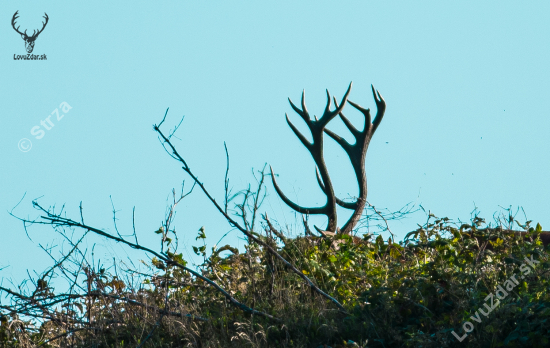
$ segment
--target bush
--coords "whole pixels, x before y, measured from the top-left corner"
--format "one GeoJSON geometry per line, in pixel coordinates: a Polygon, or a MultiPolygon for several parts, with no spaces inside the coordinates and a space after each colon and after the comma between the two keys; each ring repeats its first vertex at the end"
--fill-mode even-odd
{"type": "MultiPolygon", "coordinates": [[[[363,346],[374,347],[453,347],[465,344],[469,347],[505,346],[526,347],[542,347],[548,344],[549,289],[547,252],[539,237],[543,228],[524,225],[528,238],[507,232],[502,228],[484,227],[484,221],[476,217],[471,224],[454,225],[447,219],[438,219],[431,215],[428,222],[409,234],[403,242],[398,243],[369,235],[356,239],[343,235],[336,248],[333,240],[319,237],[286,238],[270,225],[259,237],[345,307],[345,314],[329,300],[312,291],[299,276],[286,270],[285,265],[263,246],[253,242],[246,244],[244,254],[228,245],[215,249],[206,258],[206,243],[194,250],[205,257],[200,268],[201,275],[215,281],[242,304],[271,315],[273,319],[244,311],[228,302],[226,297],[206,282],[173,264],[153,258],[148,271],[139,276],[141,284],[105,270],[83,267],[72,271],[76,279],[86,279],[84,292],[55,293],[44,276],[35,282],[35,290],[25,295],[2,287],[12,302],[2,307],[0,341],[4,347],[22,347],[40,345],[48,347],[316,347],[325,345],[333,347],[363,346]],[[466,336],[463,327],[474,328],[466,336]]],[[[48,271],[48,275],[69,270],[63,264],[70,260],[75,264],[87,264],[84,259],[77,263],[75,257],[69,257],[48,271]]],[[[172,254],[172,259],[184,264],[180,254],[172,254]]],[[[206,235],[202,228],[197,238],[205,241],[206,235]]]]}

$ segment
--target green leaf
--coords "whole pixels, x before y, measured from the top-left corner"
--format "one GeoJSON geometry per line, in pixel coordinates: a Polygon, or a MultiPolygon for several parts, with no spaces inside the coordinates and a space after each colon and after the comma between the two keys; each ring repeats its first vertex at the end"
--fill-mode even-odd
{"type": "Polygon", "coordinates": [[[196,240],[201,239],[206,239],[205,230],[204,226],[203,226],[199,229],[199,233],[197,237],[196,236],[196,240]]]}

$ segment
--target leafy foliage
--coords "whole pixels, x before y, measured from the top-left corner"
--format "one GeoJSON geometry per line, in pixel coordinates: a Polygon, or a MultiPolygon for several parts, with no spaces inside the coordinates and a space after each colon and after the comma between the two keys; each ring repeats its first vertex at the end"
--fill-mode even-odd
{"type": "MultiPolygon", "coordinates": [[[[139,275],[139,283],[101,268],[83,267],[74,270],[75,280],[83,282],[84,292],[57,293],[45,277],[34,282],[34,289],[26,294],[3,288],[12,302],[0,307],[0,346],[5,347],[137,347],[316,347],[325,345],[333,347],[459,347],[543,347],[548,345],[550,302],[547,252],[540,240],[541,226],[522,225],[529,238],[505,232],[502,228],[486,228],[483,219],[475,217],[470,224],[455,225],[448,219],[439,219],[430,214],[428,221],[399,243],[370,235],[362,237],[338,236],[333,240],[317,237],[277,238],[266,226],[264,234],[258,236],[344,306],[349,313],[339,312],[331,302],[315,293],[296,275],[285,270],[285,264],[254,242],[247,244],[243,253],[228,245],[208,250],[206,233],[203,227],[196,238],[203,244],[192,248],[205,261],[198,267],[204,276],[215,281],[239,301],[254,309],[270,314],[278,320],[249,314],[228,303],[225,297],[202,280],[170,263],[154,258],[147,263],[148,271],[139,275]],[[471,322],[474,329],[459,342],[465,322],[471,322]],[[512,287],[505,298],[497,299],[499,286],[506,288],[512,287]],[[489,312],[491,293],[499,305],[489,312]],[[513,277],[518,283],[505,283],[513,277]],[[532,268],[525,260],[534,260],[532,268]]],[[[185,264],[181,255],[168,251],[170,259],[185,264]]],[[[167,238],[160,228],[156,233],[167,238]]]]}
{"type": "MultiPolygon", "coordinates": [[[[222,205],[211,195],[170,141],[179,125],[166,135],[160,129],[167,115],[153,127],[168,154],[180,164],[194,184],[190,191],[179,195],[173,190],[173,199],[162,225],[153,233],[161,239],[159,251],[139,244],[136,232],[124,238],[116,226],[116,211],[113,206],[114,235],[102,229],[85,224],[81,205],[79,221],[67,218],[63,208],[56,213],[55,206],[45,209],[33,201],[41,216],[35,220],[19,218],[25,225],[49,224],[68,241],[72,249],[57,259],[45,249],[56,263],[38,276],[11,288],[0,285],[5,302],[0,302],[0,347],[94,347],[98,348],[139,347],[163,348],[176,347],[339,347],[545,347],[549,344],[550,284],[547,271],[550,265],[546,246],[550,240],[540,225],[519,224],[511,214],[505,223],[492,227],[476,214],[469,224],[456,224],[446,218],[438,218],[430,213],[426,222],[396,244],[383,213],[368,205],[384,222],[391,235],[388,239],[367,233],[361,237],[345,234],[313,236],[304,219],[307,235],[290,238],[274,227],[265,214],[262,229],[256,229],[259,207],[265,197],[265,166],[256,178],[257,190],[247,189],[232,195],[229,185],[229,155],[226,146],[227,164],[225,180],[225,198],[222,205]],[[243,251],[228,245],[208,246],[206,229],[200,228],[193,250],[204,262],[192,269],[178,250],[178,236],[172,224],[176,206],[196,185],[228,223],[247,237],[243,251]],[[126,265],[120,260],[107,269],[89,258],[79,245],[89,232],[145,253],[152,258],[143,262],[145,270],[126,265]],[[64,290],[56,289],[61,279],[69,286],[64,290]],[[524,234],[510,231],[515,222],[524,234]]],[[[368,214],[364,214],[367,227],[372,222],[368,214]]],[[[323,131],[318,128],[316,133],[319,140],[323,131]]],[[[402,210],[387,217],[401,216],[402,210]]]]}

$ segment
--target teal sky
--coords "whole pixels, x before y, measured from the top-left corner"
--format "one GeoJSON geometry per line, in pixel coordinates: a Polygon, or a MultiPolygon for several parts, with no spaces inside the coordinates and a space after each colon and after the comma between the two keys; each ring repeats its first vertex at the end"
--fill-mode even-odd
{"type": "MultiPolygon", "coordinates": [[[[23,217],[37,217],[31,203],[36,197],[43,206],[65,206],[68,217],[78,218],[78,204],[82,200],[86,223],[113,232],[111,196],[116,208],[119,228],[123,233],[132,230],[132,209],[135,205],[137,233],[141,243],[154,248],[160,244],[153,233],[161,224],[171,190],[192,182],[164,151],[152,128],[170,107],[167,123],[171,128],[185,117],[174,144],[218,201],[222,201],[225,169],[224,140],[230,152],[230,184],[236,191],[255,181],[250,171],[271,164],[285,193],[302,205],[321,205],[325,202],[315,180],[313,161],[285,122],[285,112],[304,133],[305,125],[289,106],[288,97],[297,103],[304,88],[309,112],[320,116],[326,104],[325,88],[341,99],[350,81],[354,82],[350,100],[376,110],[369,85],[374,84],[387,101],[387,112],[372,141],[367,156],[368,200],[378,208],[394,211],[412,201],[439,216],[468,221],[475,206],[488,221],[503,207],[524,208],[528,218],[550,230],[548,173],[550,169],[549,115],[550,2],[546,1],[391,1],[201,1],[142,2],[4,1],[0,3],[0,98],[2,111],[0,133],[0,227],[0,276],[21,279],[23,269],[43,270],[51,261],[38,244],[64,246],[62,239],[49,227],[30,227],[28,240],[21,223],[7,213],[25,196],[13,213],[23,217]],[[14,60],[14,55],[25,54],[24,42],[11,26],[11,18],[17,10],[20,16],[17,23],[30,31],[40,28],[45,11],[50,20],[37,39],[33,54],[48,56],[44,61],[14,60]],[[59,120],[52,115],[50,131],[40,125],[63,101],[73,107],[59,120]],[[23,137],[33,142],[29,152],[21,152],[17,145],[23,137]],[[30,131],[36,125],[45,132],[39,140],[30,131]]],[[[199,228],[204,225],[210,246],[232,229],[197,190],[178,206],[176,224],[183,253],[188,260],[199,228]]],[[[344,152],[327,136],[326,160],[339,196],[356,195],[357,186],[344,152]]],[[[295,214],[281,202],[268,182],[269,195],[262,209],[281,225],[296,223],[295,214]]],[[[111,252],[124,259],[127,255],[112,243],[91,237],[84,245],[99,244],[96,257],[108,262],[111,252]]],[[[427,219],[422,211],[390,226],[400,238],[427,219]]],[[[244,244],[238,231],[231,231],[222,243],[244,244]]],[[[362,118],[349,107],[346,115],[360,127],[362,118]]],[[[343,125],[336,119],[328,128],[345,135],[343,125]]],[[[339,219],[342,224],[349,216],[342,211],[339,219]]],[[[131,254],[135,258],[147,259],[143,254],[131,254]]],[[[312,221],[324,226],[323,218],[312,221]]]]}

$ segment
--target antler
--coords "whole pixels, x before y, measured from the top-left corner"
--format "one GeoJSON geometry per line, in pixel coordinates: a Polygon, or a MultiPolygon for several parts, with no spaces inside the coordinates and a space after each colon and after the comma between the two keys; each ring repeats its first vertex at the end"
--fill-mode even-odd
{"type": "Polygon", "coordinates": [[[323,191],[327,197],[327,201],[324,206],[311,208],[303,207],[291,201],[281,190],[276,183],[275,176],[270,166],[272,180],[276,191],[284,202],[293,209],[302,214],[322,214],[327,216],[328,220],[326,230],[332,232],[336,231],[337,224],[336,205],[336,199],[333,188],[323,156],[323,134],[325,127],[336,115],[340,114],[344,107],[352,86],[351,82],[342,100],[340,106],[336,105],[336,109],[330,112],[331,102],[331,97],[327,89],[327,104],[323,114],[320,119],[312,120],[306,107],[305,102],[305,91],[303,91],[301,100],[302,110],[295,106],[293,102],[289,99],[290,104],[294,111],[300,115],[308,127],[311,133],[313,142],[309,142],[290,121],[287,114],[286,117],[287,123],[302,143],[309,151],[317,167],[323,182],[323,191]]]}
{"type": "Polygon", "coordinates": [[[309,151],[317,166],[316,171],[318,184],[327,197],[327,201],[324,206],[315,208],[307,208],[300,206],[293,202],[284,195],[278,186],[271,170],[272,178],[275,189],[283,201],[293,209],[303,214],[323,214],[327,216],[329,221],[324,235],[333,235],[337,228],[336,204],[353,211],[351,216],[341,229],[340,233],[349,234],[359,221],[367,201],[367,182],[365,168],[365,159],[370,140],[381,122],[386,109],[386,103],[380,93],[371,86],[377,109],[377,115],[371,124],[370,109],[366,109],[350,101],[348,102],[365,116],[365,123],[362,131],[357,130],[342,112],[351,89],[351,83],[340,105],[334,100],[336,109],[330,112],[330,96],[327,91],[329,99],[323,115],[319,120],[312,121],[306,108],[304,98],[304,92],[302,96],[302,109],[297,108],[289,98],[291,106],[305,121],[312,134],[313,142],[309,142],[286,117],[289,125],[300,140],[309,151]],[[345,202],[335,196],[334,191],[323,156],[323,132],[335,140],[345,151],[350,159],[359,185],[359,197],[353,202],[345,202]],[[324,127],[334,118],[337,113],[356,140],[353,146],[344,139],[324,127]]]}
{"type": "Polygon", "coordinates": [[[33,33],[32,37],[37,37],[45,28],[48,22],[49,18],[46,12],[44,17],[43,15],[43,18],[45,18],[45,22],[43,22],[43,26],[41,30],[39,30],[35,35],[34,31],[35,32],[33,29],[33,33]]]}
{"type": "Polygon", "coordinates": [[[16,27],[18,28],[15,27],[17,17],[18,19],[18,11],[16,11],[16,12],[12,18],[12,26],[15,31],[21,35],[27,36],[25,30],[25,33],[23,33],[18,30],[20,26],[16,27]]]}
{"type": "Polygon", "coordinates": [[[16,12],[12,18],[12,26],[17,33],[26,37],[27,38],[35,39],[45,28],[48,22],[49,18],[46,12],[44,16],[42,17],[45,18],[45,22],[42,23],[43,25],[42,29],[38,30],[38,32],[35,31],[37,30],[33,30],[33,34],[29,37],[27,34],[27,30],[23,33],[18,30],[20,27],[19,25],[16,29],[15,24],[18,17],[19,19],[18,12],[17,10],[16,12]]]}
{"type": "MultiPolygon", "coordinates": [[[[386,107],[385,101],[379,92],[371,85],[372,91],[377,107],[377,113],[373,123],[371,121],[370,109],[366,109],[350,101],[348,102],[365,116],[365,124],[362,131],[358,131],[344,115],[341,111],[339,115],[346,126],[355,138],[356,142],[352,145],[344,139],[327,129],[323,130],[344,149],[350,159],[352,165],[359,185],[359,197],[353,202],[345,202],[340,199],[336,198],[336,203],[341,206],[347,209],[354,210],[351,217],[341,229],[341,233],[349,234],[358,222],[361,216],[366,203],[367,193],[367,182],[365,168],[365,158],[370,141],[381,121],[384,115],[386,107]]],[[[317,173],[317,180],[321,188],[325,191],[323,183],[317,173]]],[[[338,105],[335,99],[336,107],[338,105]]]]}

